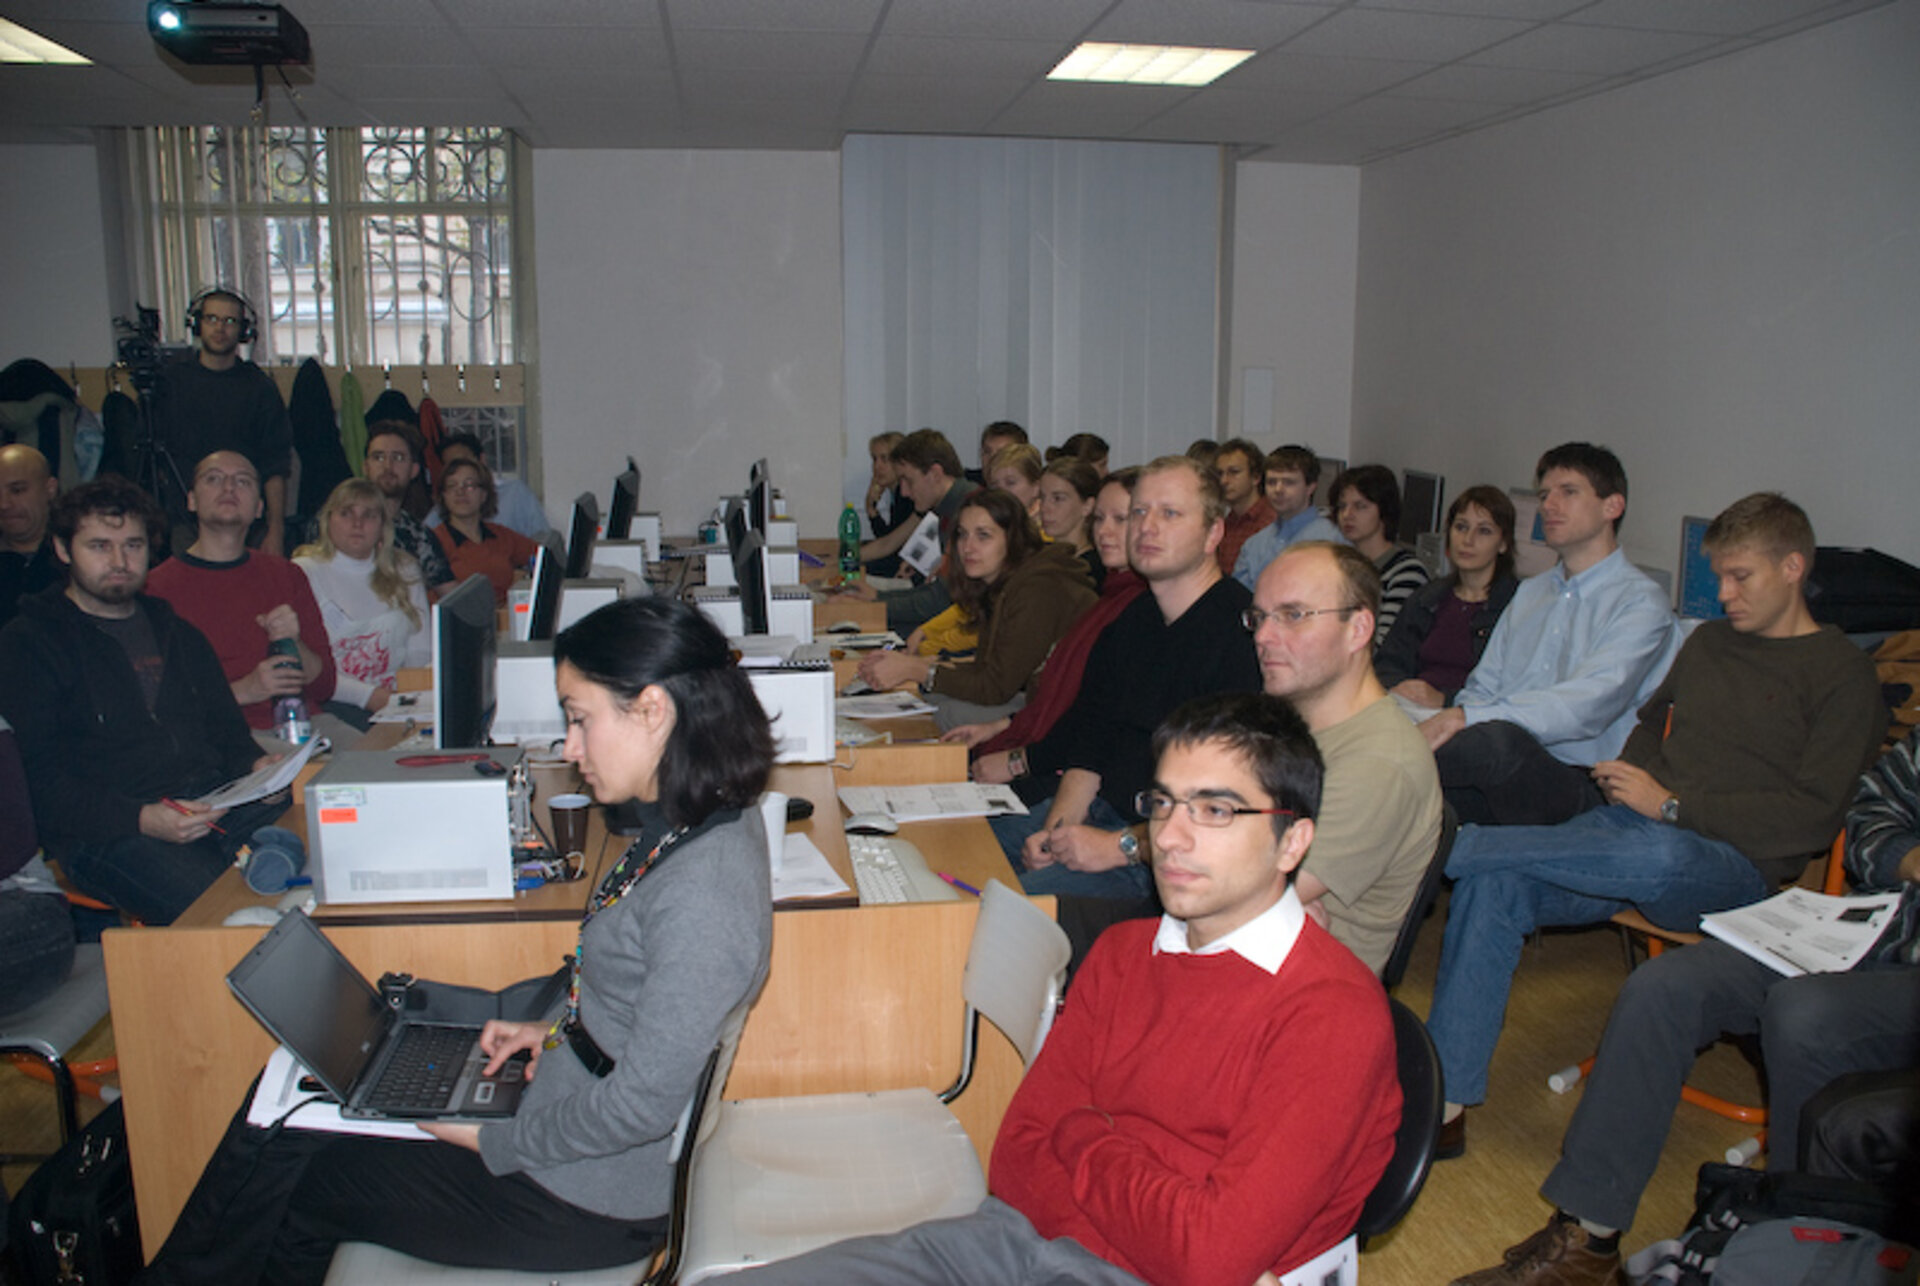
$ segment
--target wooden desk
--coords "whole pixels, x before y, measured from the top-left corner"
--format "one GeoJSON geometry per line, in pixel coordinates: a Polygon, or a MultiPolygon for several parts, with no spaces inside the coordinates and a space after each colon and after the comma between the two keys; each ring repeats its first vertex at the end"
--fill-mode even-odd
{"type": "MultiPolygon", "coordinates": [[[[727,1091],[737,1098],[915,1086],[944,1089],[958,1068],[963,1003],[959,986],[978,903],[967,901],[813,910],[775,915],[770,979],[748,1022],[727,1091]]],[[[112,930],[105,935],[106,962],[144,1245],[150,1256],[162,1243],[273,1041],[227,992],[225,974],[261,936],[260,928],[220,926],[212,901],[171,927],[112,930]]],[[[426,922],[422,907],[397,908],[392,916],[327,917],[327,934],[368,978],[390,969],[495,989],[554,969],[575,946],[576,920],[500,913],[503,904],[474,904],[495,913],[455,922],[426,922]]],[[[973,1084],[953,1108],[984,1160],[1022,1069],[1012,1046],[987,1026],[973,1084]]],[[[903,831],[935,865],[973,883],[1015,880],[983,822],[969,821],[912,825],[903,831]]],[[[777,769],[775,784],[816,802],[816,815],[802,826],[830,856],[846,854],[828,768],[777,769]]],[[[578,897],[590,886],[586,881],[562,887],[578,897]]]]}

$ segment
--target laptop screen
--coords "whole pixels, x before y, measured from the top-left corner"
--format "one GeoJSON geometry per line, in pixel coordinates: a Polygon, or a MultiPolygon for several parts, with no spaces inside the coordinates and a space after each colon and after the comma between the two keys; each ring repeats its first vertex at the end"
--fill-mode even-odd
{"type": "Polygon", "coordinates": [[[335,1094],[344,1099],[386,1035],[392,1016],[378,994],[304,914],[288,913],[228,975],[229,985],[266,1028],[291,1050],[335,1094]]]}

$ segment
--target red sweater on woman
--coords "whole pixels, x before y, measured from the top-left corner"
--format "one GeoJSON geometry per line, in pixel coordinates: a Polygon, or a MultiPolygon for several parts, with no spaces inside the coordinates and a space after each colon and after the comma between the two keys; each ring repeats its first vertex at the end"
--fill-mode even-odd
{"type": "Polygon", "coordinates": [[[1088,657],[1099,634],[1145,589],[1145,582],[1129,569],[1109,570],[1097,601],[1083,613],[1060,638],[1045,661],[1036,689],[1025,706],[1013,716],[1008,728],[972,749],[971,757],[1027,745],[1045,736],[1078,695],[1088,657]]]}
{"type": "Polygon", "coordinates": [[[1023,1213],[1044,1238],[1070,1236],[1093,1253],[1158,1286],[1245,1286],[1270,1268],[1280,1275],[1345,1240],[1392,1153],[1401,1105],[1391,1021],[1378,980],[1326,931],[1309,921],[1274,975],[1232,951],[1210,954],[1155,953],[1156,920],[1117,924],[1097,940],[1040,1055],[1022,1080],[996,1137],[989,1174],[991,1192],[1023,1213]]]}

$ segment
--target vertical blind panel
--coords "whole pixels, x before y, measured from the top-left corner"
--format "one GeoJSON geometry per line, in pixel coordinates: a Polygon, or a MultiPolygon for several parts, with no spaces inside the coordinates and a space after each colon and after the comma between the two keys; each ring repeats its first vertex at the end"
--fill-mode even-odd
{"type": "Polygon", "coordinates": [[[981,425],[1004,417],[1023,423],[1042,447],[1087,430],[1108,439],[1116,466],[1182,450],[1194,437],[1214,435],[1221,159],[1218,148],[1191,145],[857,135],[842,150],[849,492],[865,478],[864,440],[876,432],[932,426],[945,432],[971,466],[981,425]]]}

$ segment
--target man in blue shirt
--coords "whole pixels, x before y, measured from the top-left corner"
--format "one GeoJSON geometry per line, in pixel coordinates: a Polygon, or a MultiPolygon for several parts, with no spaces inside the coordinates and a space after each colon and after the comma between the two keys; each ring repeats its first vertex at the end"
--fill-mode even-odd
{"type": "Polygon", "coordinates": [[[1679,643],[1670,608],[1659,586],[1630,563],[1618,544],[1618,527],[1628,503],[1625,470],[1610,450],[1584,443],[1569,443],[1543,454],[1535,470],[1545,542],[1561,557],[1555,568],[1522,583],[1455,702],[1420,725],[1435,755],[1445,795],[1464,824],[1552,825],[1603,803],[1588,769],[1618,756],[1633,728],[1635,713],[1663,678],[1679,643]]]}
{"type": "Polygon", "coordinates": [[[1287,444],[1274,450],[1265,460],[1265,497],[1275,516],[1274,522],[1246,539],[1233,566],[1233,576],[1250,592],[1255,591],[1260,574],[1287,546],[1304,541],[1325,541],[1338,544],[1347,543],[1334,525],[1311,503],[1320,472],[1318,457],[1307,447],[1287,444]]]}

